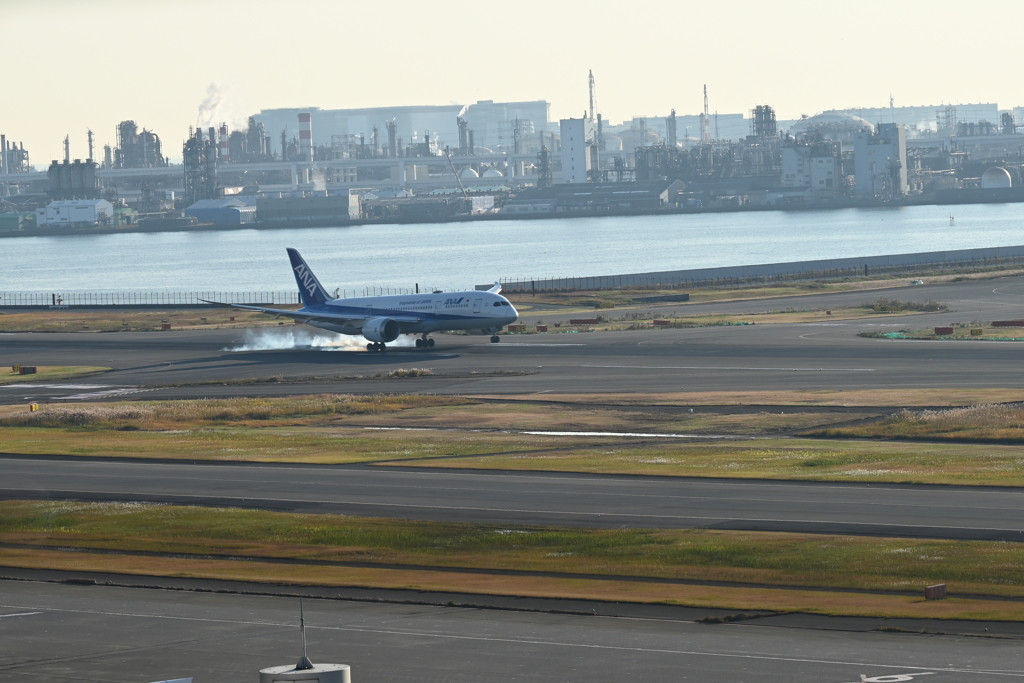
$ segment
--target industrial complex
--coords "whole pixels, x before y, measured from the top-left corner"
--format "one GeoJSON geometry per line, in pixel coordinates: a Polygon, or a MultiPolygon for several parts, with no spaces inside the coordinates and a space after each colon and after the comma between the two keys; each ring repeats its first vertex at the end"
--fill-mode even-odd
{"type": "Polygon", "coordinates": [[[705,211],[911,203],[963,203],[1021,201],[1024,107],[1000,108],[996,103],[831,110],[789,121],[779,120],[773,107],[759,104],[746,113],[721,114],[712,110],[705,86],[703,111],[690,115],[639,116],[616,124],[604,119],[597,106],[593,73],[589,75],[590,101],[580,117],[552,121],[547,100],[326,110],[315,107],[261,110],[236,129],[226,124],[188,129],[181,147],[181,163],[170,162],[170,149],[158,134],[129,119],[116,126],[114,143],[98,148],[89,129],[86,159],[72,159],[70,135],[64,137],[64,156],[43,169],[33,164],[25,147],[0,136],[0,232],[90,229],[179,229],[205,225],[334,225],[360,221],[440,221],[481,216],[520,218],[567,213],[634,213],[668,211],[705,211]]]}

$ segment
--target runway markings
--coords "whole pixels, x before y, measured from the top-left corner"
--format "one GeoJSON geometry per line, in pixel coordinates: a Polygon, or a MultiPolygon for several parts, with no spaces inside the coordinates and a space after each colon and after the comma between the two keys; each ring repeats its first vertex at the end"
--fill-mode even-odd
{"type": "Polygon", "coordinates": [[[26,612],[7,614],[0,614],[0,619],[15,617],[28,616],[42,614],[44,613],[40,611],[33,611],[31,612],[26,612]]]}
{"type": "MultiPolygon", "coordinates": [[[[310,630],[346,632],[484,642],[494,642],[555,647],[708,657],[858,667],[875,667],[905,671],[910,669],[914,674],[898,674],[861,680],[876,683],[913,680],[905,677],[939,673],[954,673],[1024,678],[1024,673],[1014,671],[958,668],[916,667],[912,665],[793,657],[780,654],[757,654],[723,651],[691,650],[572,642],[531,638],[507,638],[492,636],[456,634],[407,629],[383,628],[368,626],[307,626],[310,630]]],[[[116,612],[62,608],[40,608],[52,612],[105,616],[182,621],[267,627],[294,628],[295,622],[252,621],[124,612],[116,612]]]]}
{"type": "Polygon", "coordinates": [[[804,368],[782,367],[750,367],[728,366],[646,366],[624,365],[581,365],[582,368],[636,369],[648,369],[699,370],[746,371],[773,371],[796,372],[875,372],[873,368],[804,368]]]}

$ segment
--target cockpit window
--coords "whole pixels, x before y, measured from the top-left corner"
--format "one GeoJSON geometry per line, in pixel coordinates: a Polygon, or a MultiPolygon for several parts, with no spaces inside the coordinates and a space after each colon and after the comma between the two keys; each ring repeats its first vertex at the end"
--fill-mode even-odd
{"type": "Polygon", "coordinates": [[[498,307],[502,305],[502,303],[498,301],[497,301],[493,303],[494,308],[495,307],[498,307]]]}

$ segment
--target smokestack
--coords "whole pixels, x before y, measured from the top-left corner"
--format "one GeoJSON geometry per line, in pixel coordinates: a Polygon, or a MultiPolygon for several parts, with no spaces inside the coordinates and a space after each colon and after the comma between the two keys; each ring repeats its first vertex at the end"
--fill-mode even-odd
{"type": "Polygon", "coordinates": [[[9,170],[7,158],[7,144],[5,135],[0,135],[0,173],[5,174],[3,175],[9,174],[9,170]]]}
{"type": "Polygon", "coordinates": [[[220,138],[219,137],[220,159],[220,163],[228,163],[230,159],[228,128],[226,123],[222,123],[219,130],[220,138]]]}
{"type": "Polygon", "coordinates": [[[306,161],[313,162],[313,144],[311,126],[311,113],[299,113],[298,116],[300,130],[299,133],[299,146],[305,156],[306,161]]]}

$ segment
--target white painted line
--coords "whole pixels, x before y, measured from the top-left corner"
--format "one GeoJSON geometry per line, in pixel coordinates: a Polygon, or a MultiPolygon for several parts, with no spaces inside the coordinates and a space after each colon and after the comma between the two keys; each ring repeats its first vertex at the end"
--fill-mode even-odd
{"type": "Polygon", "coordinates": [[[125,388],[123,389],[117,389],[78,394],[66,396],[53,397],[53,400],[79,400],[97,398],[101,398],[127,395],[151,391],[154,389],[132,388],[125,388]]]}
{"type": "Polygon", "coordinates": [[[32,612],[27,612],[8,614],[0,614],[0,619],[12,617],[17,617],[35,615],[44,613],[40,611],[34,611],[32,612]]]}
{"type": "Polygon", "coordinates": [[[643,369],[701,370],[746,371],[774,371],[797,372],[873,372],[876,370],[869,368],[804,368],[782,367],[747,367],[725,366],[643,366],[621,365],[582,365],[578,367],[589,368],[643,369]]]}
{"type": "Polygon", "coordinates": [[[559,436],[615,437],[671,438],[694,439],[721,439],[744,438],[725,435],[674,434],[674,433],[663,434],[653,433],[634,433],[571,431],[525,431],[521,432],[512,432],[530,435],[559,436]]]}
{"type": "MultiPolygon", "coordinates": [[[[978,669],[919,667],[903,664],[890,664],[865,661],[849,661],[805,658],[768,654],[748,654],[732,652],[697,651],[661,648],[650,648],[620,645],[608,645],[522,638],[505,638],[490,636],[477,636],[414,630],[387,629],[362,626],[306,626],[310,629],[317,630],[434,638],[438,639],[512,643],[519,644],[588,649],[714,657],[725,658],[819,664],[858,667],[876,667],[919,672],[914,675],[938,672],[1024,677],[1024,672],[978,669]]],[[[107,616],[172,620],[210,623],[295,628],[294,622],[250,621],[137,613],[130,613],[54,608],[43,608],[53,612],[107,616]]]]}

